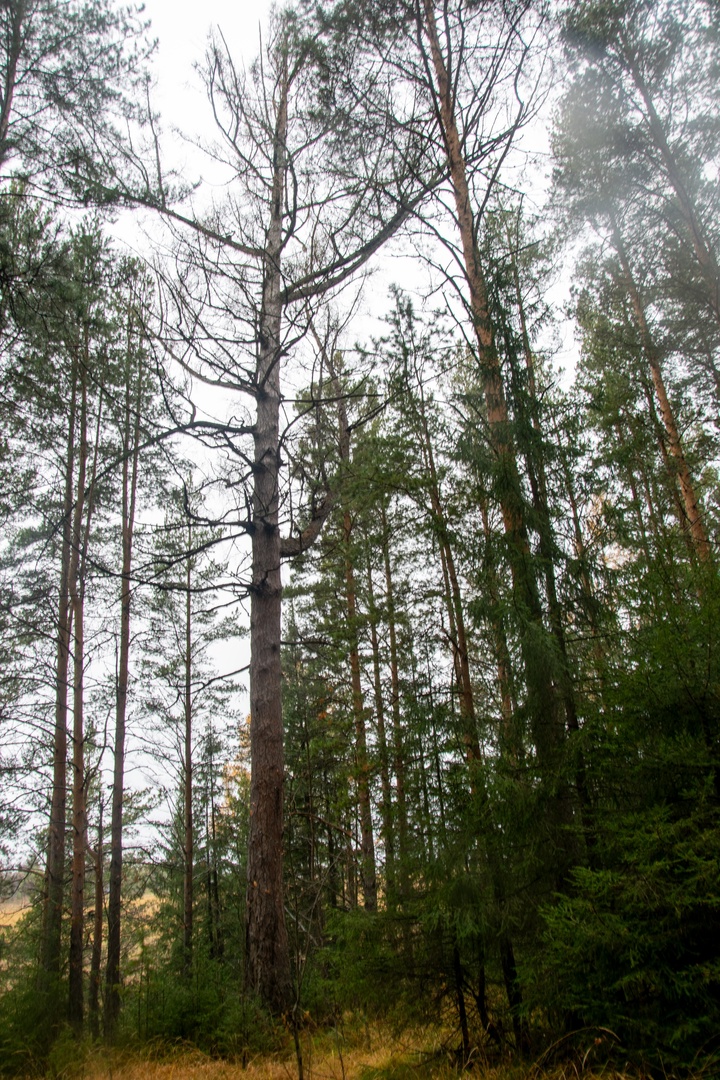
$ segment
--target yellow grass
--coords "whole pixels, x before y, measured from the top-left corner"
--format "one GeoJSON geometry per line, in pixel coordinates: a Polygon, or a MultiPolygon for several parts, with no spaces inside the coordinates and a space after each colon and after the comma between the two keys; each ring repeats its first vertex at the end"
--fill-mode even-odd
{"type": "MultiPolygon", "coordinates": [[[[245,1064],[214,1059],[197,1050],[179,1047],[173,1051],[163,1046],[156,1055],[103,1057],[86,1059],[82,1073],[83,1080],[298,1080],[297,1061],[289,1039],[285,1053],[273,1055],[266,1054],[249,1059],[245,1064]]],[[[305,1080],[357,1080],[370,1072],[384,1072],[396,1057],[409,1052],[407,1044],[393,1041],[390,1046],[374,1032],[358,1046],[347,1046],[343,1038],[324,1035],[317,1038],[307,1031],[300,1034],[305,1080]]]]}
{"type": "Polygon", "coordinates": [[[14,927],[24,915],[30,910],[31,904],[27,898],[19,900],[11,900],[0,904],[0,929],[5,929],[14,927]]]}
{"type": "MultiPolygon", "coordinates": [[[[445,1050],[446,1038],[427,1030],[418,1030],[398,1036],[376,1024],[362,1034],[357,1033],[352,1045],[333,1033],[317,1035],[307,1031],[301,1033],[304,1080],[457,1080],[461,1074],[456,1056],[445,1050]]],[[[244,1063],[218,1060],[193,1049],[160,1047],[155,1051],[132,1055],[97,1052],[59,1073],[63,1080],[174,1080],[298,1080],[297,1062],[288,1035],[288,1047],[284,1054],[259,1056],[244,1063]]],[[[529,1064],[493,1066],[478,1058],[464,1076],[481,1080],[639,1080],[638,1076],[610,1070],[586,1070],[578,1063],[546,1070],[529,1064]]]]}

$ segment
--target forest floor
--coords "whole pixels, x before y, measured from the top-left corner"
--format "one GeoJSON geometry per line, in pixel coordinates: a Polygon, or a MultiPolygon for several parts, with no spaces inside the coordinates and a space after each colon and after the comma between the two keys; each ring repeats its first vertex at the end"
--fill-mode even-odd
{"type": "MultiPolygon", "coordinates": [[[[88,1057],[79,1072],[71,1068],[65,1075],[73,1080],[457,1080],[461,1073],[457,1054],[448,1049],[447,1034],[420,1029],[397,1035],[374,1024],[362,1040],[352,1044],[324,1035],[316,1039],[306,1032],[302,1039],[303,1072],[300,1076],[297,1059],[289,1047],[285,1053],[259,1055],[245,1063],[217,1060],[198,1051],[179,1047],[169,1052],[165,1047],[159,1055],[143,1054],[88,1057]]],[[[465,1074],[481,1080],[630,1080],[632,1075],[611,1069],[589,1069],[577,1061],[548,1069],[539,1064],[494,1064],[477,1057],[465,1074]]]]}

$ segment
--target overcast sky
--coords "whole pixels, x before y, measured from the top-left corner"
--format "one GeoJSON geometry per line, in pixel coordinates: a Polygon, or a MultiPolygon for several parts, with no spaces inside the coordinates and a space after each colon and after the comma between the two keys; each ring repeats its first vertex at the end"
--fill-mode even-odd
{"type": "Polygon", "coordinates": [[[209,31],[214,26],[221,30],[234,57],[250,60],[258,53],[260,27],[265,28],[271,7],[271,0],[145,0],[145,10],[159,43],[156,67],[158,82],[156,101],[166,123],[175,125],[190,133],[208,122],[207,102],[193,65],[202,60],[209,31]]]}

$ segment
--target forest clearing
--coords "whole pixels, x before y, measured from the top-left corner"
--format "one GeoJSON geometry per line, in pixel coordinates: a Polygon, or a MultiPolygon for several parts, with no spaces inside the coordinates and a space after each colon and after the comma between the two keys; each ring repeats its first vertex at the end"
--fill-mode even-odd
{"type": "Polygon", "coordinates": [[[410,1080],[469,1071],[496,1080],[573,1080],[593,1076],[686,1080],[720,1076],[720,6],[716,0],[292,0],[276,6],[177,0],[2,0],[0,17],[0,1077],[294,1077],[298,1080],[410,1080]]]}

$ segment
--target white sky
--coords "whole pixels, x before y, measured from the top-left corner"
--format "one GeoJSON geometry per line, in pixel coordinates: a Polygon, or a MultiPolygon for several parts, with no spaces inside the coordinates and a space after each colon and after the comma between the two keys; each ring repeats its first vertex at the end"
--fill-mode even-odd
{"type": "Polygon", "coordinates": [[[260,27],[265,27],[271,7],[270,0],[161,0],[145,0],[145,12],[152,25],[152,33],[160,40],[156,68],[159,82],[156,102],[167,126],[173,124],[191,133],[208,126],[207,102],[193,65],[202,61],[209,30],[214,27],[221,30],[234,57],[250,60],[258,53],[260,27]]]}

